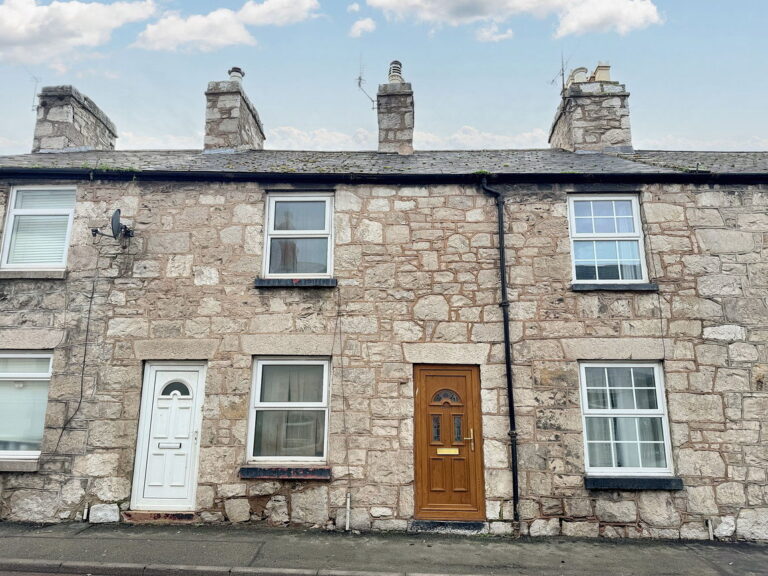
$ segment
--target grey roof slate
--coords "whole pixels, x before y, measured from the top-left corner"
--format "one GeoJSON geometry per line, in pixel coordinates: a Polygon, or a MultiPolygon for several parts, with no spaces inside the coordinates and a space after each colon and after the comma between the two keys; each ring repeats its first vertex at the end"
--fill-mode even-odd
{"type": "Polygon", "coordinates": [[[630,158],[634,161],[665,168],[686,171],[703,171],[717,173],[768,173],[768,152],[718,152],[696,151],[662,151],[656,150],[644,151],[640,150],[631,156],[621,156],[626,159],[630,158]]]}
{"type": "Polygon", "coordinates": [[[563,150],[540,150],[419,151],[409,156],[370,151],[340,152],[312,151],[280,151],[272,150],[218,153],[203,153],[198,150],[148,151],[100,151],[44,153],[9,156],[0,156],[0,168],[79,168],[138,171],[221,172],[328,174],[475,174],[479,172],[518,174],[609,173],[652,173],[673,171],[613,156],[600,154],[574,154],[563,150]]]}
{"type": "Polygon", "coordinates": [[[118,151],[90,151],[26,154],[0,157],[0,169],[53,169],[60,168],[128,171],[215,172],[310,174],[361,174],[462,175],[483,173],[508,174],[642,174],[705,171],[721,173],[768,173],[768,152],[701,152],[639,151],[632,155],[583,154],[551,149],[532,150],[417,151],[412,155],[383,154],[372,151],[283,151],[273,150],[215,153],[204,153],[198,150],[118,151]]]}

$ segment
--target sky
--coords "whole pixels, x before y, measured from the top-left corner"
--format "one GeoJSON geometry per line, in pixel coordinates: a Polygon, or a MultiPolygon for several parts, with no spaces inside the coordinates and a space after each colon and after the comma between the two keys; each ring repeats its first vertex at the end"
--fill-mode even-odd
{"type": "Polygon", "coordinates": [[[559,101],[561,61],[567,70],[609,62],[613,79],[624,83],[629,91],[633,142],[636,149],[701,150],[768,150],[768,43],[763,32],[768,21],[768,2],[761,0],[233,0],[222,1],[180,0],[64,1],[2,0],[0,12],[0,154],[26,153],[31,149],[36,95],[42,86],[72,84],[96,102],[118,126],[117,149],[200,149],[203,143],[206,82],[225,79],[231,66],[245,69],[244,88],[258,110],[267,134],[266,149],[362,150],[376,148],[376,114],[356,80],[374,97],[379,83],[385,82],[389,61],[401,60],[404,78],[413,84],[415,103],[415,148],[423,149],[546,148],[548,132],[559,101]]]}

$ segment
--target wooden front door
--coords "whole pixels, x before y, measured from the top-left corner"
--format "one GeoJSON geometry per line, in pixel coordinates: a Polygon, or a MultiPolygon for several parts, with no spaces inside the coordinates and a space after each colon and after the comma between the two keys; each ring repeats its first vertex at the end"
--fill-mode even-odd
{"type": "Polygon", "coordinates": [[[415,366],[415,476],[416,518],[432,520],[485,520],[485,514],[479,370],[477,366],[431,365],[415,366]]]}

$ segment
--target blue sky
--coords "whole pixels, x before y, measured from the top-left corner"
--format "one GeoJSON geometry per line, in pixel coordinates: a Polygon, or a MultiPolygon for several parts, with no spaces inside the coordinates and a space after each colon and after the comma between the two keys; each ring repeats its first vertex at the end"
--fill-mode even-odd
{"type": "Polygon", "coordinates": [[[613,77],[628,87],[635,148],[749,150],[768,150],[768,115],[765,110],[768,81],[764,28],[768,18],[768,2],[757,0],[408,0],[234,0],[218,2],[168,0],[64,1],[6,0],[0,3],[0,154],[25,153],[32,147],[34,86],[73,84],[95,101],[116,123],[119,133],[118,148],[202,148],[206,82],[225,79],[228,67],[239,66],[245,70],[244,86],[265,124],[268,149],[375,149],[376,117],[367,99],[354,82],[362,67],[368,93],[374,94],[392,59],[400,59],[416,96],[416,149],[547,147],[546,136],[558,102],[561,54],[568,69],[610,61],[613,77]]]}

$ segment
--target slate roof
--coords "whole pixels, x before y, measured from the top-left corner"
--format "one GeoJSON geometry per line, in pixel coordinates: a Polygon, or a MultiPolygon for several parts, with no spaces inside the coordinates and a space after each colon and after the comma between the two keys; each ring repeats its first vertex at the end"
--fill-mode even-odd
{"type": "Polygon", "coordinates": [[[123,151],[92,151],[26,154],[0,157],[0,172],[16,169],[79,169],[138,172],[151,171],[227,173],[346,174],[374,175],[383,174],[433,175],[512,174],[664,174],[703,171],[723,173],[768,173],[768,152],[733,153],[729,152],[688,152],[640,151],[633,155],[584,154],[550,149],[534,150],[418,151],[412,155],[382,154],[372,151],[337,152],[317,151],[281,151],[273,150],[215,153],[204,153],[199,150],[123,151]]]}

